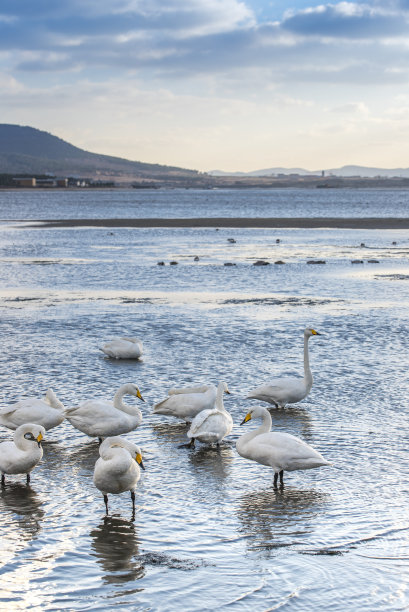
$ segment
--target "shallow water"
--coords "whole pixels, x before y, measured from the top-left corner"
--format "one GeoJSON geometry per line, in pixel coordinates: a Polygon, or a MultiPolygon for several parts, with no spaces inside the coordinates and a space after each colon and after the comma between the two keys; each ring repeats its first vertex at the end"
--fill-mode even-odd
{"type": "MultiPolygon", "coordinates": [[[[409,384],[408,379],[409,231],[193,229],[35,229],[5,224],[0,229],[1,392],[3,406],[23,397],[41,396],[50,385],[67,407],[90,397],[111,397],[122,382],[137,382],[146,400],[142,425],[128,437],[141,445],[146,469],[138,486],[136,519],[132,523],[130,496],[110,496],[111,516],[107,519],[101,494],[92,485],[92,472],[98,453],[97,444],[65,423],[47,433],[43,461],[33,472],[30,488],[23,477],[9,477],[7,487],[0,491],[0,608],[10,610],[203,610],[212,608],[238,610],[401,610],[409,608],[409,551],[409,478],[407,466],[409,384]],[[286,474],[284,490],[273,490],[270,470],[239,457],[233,444],[239,435],[256,424],[239,425],[248,408],[258,402],[244,399],[248,390],[276,374],[302,372],[302,330],[309,324],[324,334],[309,341],[314,386],[305,401],[283,411],[272,411],[273,428],[302,437],[333,463],[333,467],[286,474]],[[151,413],[152,404],[164,397],[170,387],[225,379],[232,394],[224,399],[236,425],[220,451],[197,444],[195,451],[177,447],[186,440],[186,425],[151,413]],[[122,334],[141,336],[146,352],[141,362],[109,360],[98,349],[103,341],[122,334]],[[269,266],[252,266],[259,258],[270,261],[269,266]],[[307,265],[311,259],[324,259],[326,265],[307,265]]],[[[11,219],[70,216],[73,210],[47,192],[40,195],[47,202],[39,215],[37,193],[17,192],[20,204],[7,210],[11,219]]],[[[108,206],[109,192],[98,192],[104,203],[99,211],[96,193],[82,194],[76,205],[88,216],[116,216],[108,206]]],[[[197,216],[208,210],[208,192],[195,192],[197,216]]],[[[377,216],[383,192],[375,192],[367,208],[368,216],[377,216]]],[[[258,194],[237,192],[249,210],[257,210],[258,194]]],[[[287,217],[305,192],[292,199],[287,191],[287,217]]],[[[165,202],[166,192],[149,194],[144,205],[148,211],[153,195],[165,202]]],[[[225,193],[218,210],[210,216],[225,216],[225,193]]],[[[126,217],[133,205],[121,192],[126,217]]],[[[359,210],[361,193],[357,192],[354,209],[359,210]]],[[[143,199],[144,194],[129,192],[129,197],[143,199]]],[[[336,210],[344,210],[344,192],[336,210]]],[[[405,203],[409,192],[398,192],[405,203]]],[[[5,211],[6,192],[0,194],[5,211]]],[[[347,193],[352,208],[354,192],[347,193]]],[[[2,439],[10,433],[1,427],[2,439]]]]}

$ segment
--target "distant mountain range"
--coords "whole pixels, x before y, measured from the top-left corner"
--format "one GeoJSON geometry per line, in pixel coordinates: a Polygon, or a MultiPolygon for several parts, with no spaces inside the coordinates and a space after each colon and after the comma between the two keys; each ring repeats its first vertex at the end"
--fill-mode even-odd
{"type": "Polygon", "coordinates": [[[72,176],[119,180],[152,180],[175,179],[194,180],[202,175],[198,171],[169,166],[132,161],[116,157],[91,153],[74,146],[63,140],[46,132],[31,127],[8,124],[0,124],[0,173],[7,174],[51,174],[63,176],[72,176]]]}
{"type": "Polygon", "coordinates": [[[352,165],[331,169],[322,170],[310,171],[301,168],[292,168],[276,167],[249,172],[225,172],[217,170],[205,173],[179,167],[145,163],[106,155],[87,152],[49,133],[32,127],[9,124],[0,124],[0,174],[37,176],[49,174],[61,177],[73,177],[114,181],[119,184],[134,184],[138,186],[149,185],[195,187],[214,187],[287,186],[294,183],[300,184],[300,177],[305,177],[303,185],[310,186],[333,177],[338,177],[358,185],[354,179],[348,177],[388,178],[399,177],[403,180],[409,177],[409,168],[384,169],[352,165]]]}
{"type": "Polygon", "coordinates": [[[287,176],[291,175],[312,176],[322,177],[322,171],[326,177],[330,176],[345,177],[366,177],[370,178],[381,177],[389,178],[394,177],[409,178],[409,168],[400,168],[388,169],[355,165],[346,165],[339,168],[326,169],[314,171],[310,171],[302,168],[292,168],[276,167],[248,172],[226,172],[218,170],[211,171],[207,174],[217,177],[229,176],[246,177],[267,177],[283,175],[287,176]]]}

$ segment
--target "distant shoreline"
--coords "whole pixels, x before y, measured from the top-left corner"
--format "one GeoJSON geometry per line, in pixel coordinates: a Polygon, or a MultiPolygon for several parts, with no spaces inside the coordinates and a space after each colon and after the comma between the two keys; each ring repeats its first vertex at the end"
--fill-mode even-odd
{"type": "Polygon", "coordinates": [[[155,227],[168,228],[275,228],[299,228],[362,229],[390,229],[397,230],[409,229],[409,218],[341,218],[335,217],[295,218],[260,218],[224,217],[220,218],[136,218],[127,219],[123,218],[92,219],[14,220],[27,223],[29,228],[63,228],[86,227],[127,228],[151,228],[155,227]]]}

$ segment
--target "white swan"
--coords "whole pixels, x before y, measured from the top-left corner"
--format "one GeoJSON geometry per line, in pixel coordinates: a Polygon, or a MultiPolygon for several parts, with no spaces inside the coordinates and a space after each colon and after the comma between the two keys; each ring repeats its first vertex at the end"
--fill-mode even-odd
{"type": "Polygon", "coordinates": [[[216,397],[216,389],[215,385],[202,385],[204,386],[181,388],[183,389],[171,389],[168,393],[169,397],[162,401],[154,405],[153,414],[160,414],[168,416],[172,416],[183,419],[187,422],[191,421],[193,418],[203,410],[214,408],[216,397]]]}
{"type": "Polygon", "coordinates": [[[140,448],[132,442],[118,436],[106,438],[101,444],[99,450],[100,457],[95,464],[93,480],[95,486],[103,493],[106,510],[108,515],[108,493],[113,494],[119,494],[126,491],[130,491],[131,495],[133,512],[132,516],[134,519],[135,509],[135,490],[137,483],[140,478],[140,472],[139,465],[144,469],[140,448]]]}
{"type": "Polygon", "coordinates": [[[5,474],[27,474],[27,485],[30,481],[30,473],[39,462],[43,455],[43,450],[41,445],[41,441],[45,435],[45,428],[41,425],[28,423],[18,426],[13,436],[13,441],[5,441],[0,444],[0,461],[1,485],[5,486],[5,474]]]}
{"type": "Polygon", "coordinates": [[[223,438],[231,432],[233,425],[233,421],[231,416],[225,409],[223,401],[223,393],[229,394],[228,385],[224,382],[220,382],[217,389],[215,408],[203,410],[195,416],[186,437],[190,438],[190,443],[184,446],[190,447],[194,447],[195,439],[208,444],[215,443],[218,447],[223,438]]]}
{"type": "Polygon", "coordinates": [[[86,401],[78,406],[67,408],[65,412],[67,420],[77,429],[91,437],[97,437],[100,439],[110,436],[114,436],[129,432],[139,426],[142,420],[142,414],[138,407],[127,405],[123,402],[123,396],[127,394],[135,396],[145,402],[136,384],[130,383],[126,383],[119,388],[114,397],[113,401],[95,399],[86,401]]]}
{"type": "Polygon", "coordinates": [[[271,382],[260,386],[249,392],[246,399],[256,399],[270,403],[274,405],[278,408],[283,408],[288,404],[292,404],[300,401],[308,395],[312,387],[313,379],[309,363],[308,339],[312,336],[321,334],[310,327],[304,330],[304,378],[292,377],[285,377],[273,379],[271,382]]]}
{"type": "Polygon", "coordinates": [[[273,468],[274,472],[274,487],[277,487],[278,476],[280,476],[280,484],[283,485],[283,472],[306,469],[310,469],[331,464],[317,451],[300,439],[290,434],[279,432],[271,432],[272,419],[267,409],[263,407],[257,407],[247,413],[241,425],[253,418],[262,418],[262,425],[257,429],[243,435],[237,440],[236,447],[239,454],[243,457],[273,468]]]}
{"type": "Polygon", "coordinates": [[[110,357],[118,359],[139,359],[143,352],[143,344],[141,339],[129,337],[119,337],[112,340],[101,347],[100,350],[110,357]]]}
{"type": "Polygon", "coordinates": [[[44,399],[30,398],[21,400],[13,405],[0,409],[0,424],[10,429],[14,430],[21,425],[27,423],[35,423],[43,426],[46,431],[62,423],[65,419],[64,408],[63,404],[57,398],[53,390],[50,387],[47,391],[44,399]]]}

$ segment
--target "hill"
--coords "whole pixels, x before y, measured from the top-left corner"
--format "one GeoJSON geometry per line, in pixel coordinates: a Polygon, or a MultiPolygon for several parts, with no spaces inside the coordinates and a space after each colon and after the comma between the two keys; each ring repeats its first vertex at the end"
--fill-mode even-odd
{"type": "Polygon", "coordinates": [[[344,178],[354,178],[358,177],[367,178],[390,178],[394,177],[405,178],[409,178],[409,168],[394,168],[390,169],[352,165],[346,165],[339,168],[326,169],[311,171],[301,168],[293,168],[275,167],[247,172],[226,172],[218,170],[210,171],[208,175],[218,177],[230,176],[245,177],[279,177],[295,175],[306,176],[313,176],[317,177],[321,176],[323,171],[326,177],[333,176],[344,178]]]}
{"type": "Polygon", "coordinates": [[[197,171],[175,167],[129,160],[111,156],[91,153],[81,149],[49,133],[31,127],[8,124],[0,124],[0,174],[26,174],[32,175],[49,173],[55,175],[85,177],[103,180],[111,179],[120,182],[145,181],[166,180],[171,183],[178,182],[181,178],[185,182],[191,180],[195,183],[203,181],[205,176],[197,171]]]}

